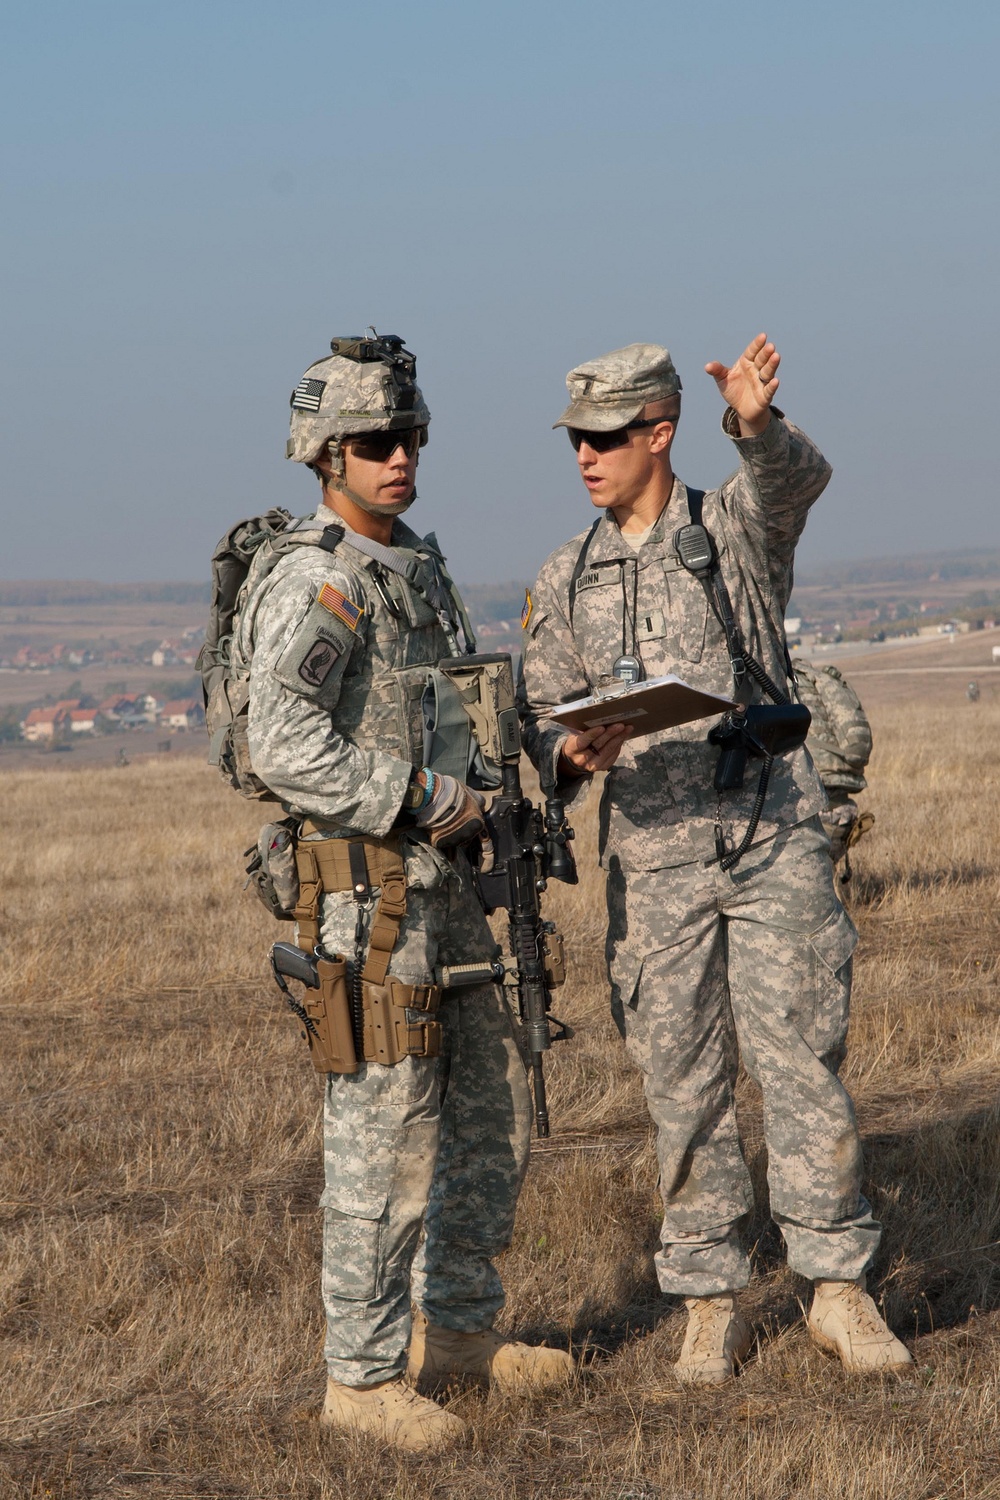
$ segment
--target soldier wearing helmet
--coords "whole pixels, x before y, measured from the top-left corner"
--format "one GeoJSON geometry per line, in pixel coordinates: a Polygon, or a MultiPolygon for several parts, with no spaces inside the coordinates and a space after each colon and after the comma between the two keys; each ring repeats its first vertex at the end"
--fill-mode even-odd
{"type": "Polygon", "coordinates": [[[508,1246],[527,1158],[532,1108],[527,1083],[498,990],[492,985],[440,990],[434,984],[441,967],[490,962],[497,949],[473,889],[463,845],[484,835],[481,792],[425,762],[422,704],[429,677],[440,660],[476,645],[435,536],[420,537],[399,518],[415,500],[416,467],[431,419],[402,339],[373,334],[366,339],[334,339],[331,355],[311,365],[292,393],[288,457],[311,468],[321,480],[320,504],[303,525],[318,533],[318,546],[294,546],[265,574],[249,576],[234,649],[249,666],[248,742],[254,771],[297,822],[298,866],[320,872],[311,915],[298,906],[298,946],[346,956],[352,997],[364,1015],[357,1071],[327,1074],[324,1109],[325,1186],[322,1288],[327,1318],[328,1388],[321,1421],[413,1451],[437,1450],[464,1438],[465,1423],[413,1388],[470,1376],[507,1386],[563,1384],[573,1372],[567,1353],[506,1341],[491,1328],[504,1299],[493,1258],[508,1246]]]}

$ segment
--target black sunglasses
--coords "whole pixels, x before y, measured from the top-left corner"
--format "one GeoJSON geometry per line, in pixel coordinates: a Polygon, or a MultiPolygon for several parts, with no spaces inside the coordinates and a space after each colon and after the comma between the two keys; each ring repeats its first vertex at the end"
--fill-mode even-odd
{"type": "Polygon", "coordinates": [[[601,453],[625,446],[629,441],[629,433],[634,430],[656,426],[663,422],[675,420],[668,417],[638,419],[620,428],[609,431],[595,431],[570,427],[566,428],[574,451],[578,451],[584,442],[596,452],[601,453]]]}
{"type": "Polygon", "coordinates": [[[412,457],[428,442],[428,428],[424,425],[400,431],[380,431],[363,434],[352,434],[346,439],[351,445],[351,452],[363,460],[386,463],[398,447],[402,447],[408,458],[412,457]]]}

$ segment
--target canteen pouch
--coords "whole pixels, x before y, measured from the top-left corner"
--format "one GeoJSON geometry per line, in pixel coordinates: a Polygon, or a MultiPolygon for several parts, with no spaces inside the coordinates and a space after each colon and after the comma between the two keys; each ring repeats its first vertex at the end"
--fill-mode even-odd
{"type": "Polygon", "coordinates": [[[299,880],[295,858],[297,819],[290,818],[277,823],[268,823],[262,827],[256,845],[245,851],[245,857],[250,857],[246,868],[248,886],[252,884],[258,897],[271,915],[280,920],[292,920],[299,895],[299,880]]]}

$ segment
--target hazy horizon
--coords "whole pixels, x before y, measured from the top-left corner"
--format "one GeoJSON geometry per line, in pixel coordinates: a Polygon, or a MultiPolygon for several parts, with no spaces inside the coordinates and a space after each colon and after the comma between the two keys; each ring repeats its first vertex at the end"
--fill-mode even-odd
{"type": "MultiPolygon", "coordinates": [[[[796,567],[795,582],[799,587],[822,581],[831,582],[829,574],[838,570],[860,570],[872,579],[890,582],[969,579],[975,581],[1000,576],[1000,544],[989,547],[901,553],[888,557],[861,555],[852,557],[817,559],[796,567]],[[934,570],[925,575],[914,570],[922,564],[934,570]],[[976,563],[981,564],[982,571],[977,571],[976,563]]],[[[133,578],[104,579],[81,577],[0,578],[0,607],[18,607],[5,601],[3,591],[34,588],[130,590],[138,596],[141,590],[208,590],[209,574],[207,570],[203,577],[144,580],[133,578]]],[[[502,590],[506,587],[522,587],[533,575],[522,574],[474,581],[457,579],[463,587],[502,590]]],[[[855,577],[842,580],[855,586],[866,579],[855,577]]]]}

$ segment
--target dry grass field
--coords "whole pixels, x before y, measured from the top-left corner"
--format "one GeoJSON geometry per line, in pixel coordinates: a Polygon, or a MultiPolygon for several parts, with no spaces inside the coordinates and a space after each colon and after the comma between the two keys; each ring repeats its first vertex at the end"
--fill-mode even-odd
{"type": "MultiPolygon", "coordinates": [[[[577,1386],[548,1404],[458,1390],[451,1400],[476,1431],[474,1447],[447,1460],[410,1460],[320,1434],[314,1419],[324,1385],[319,1294],[319,1088],[293,1024],[265,975],[264,956],[278,929],[241,885],[240,852],[254,837],[259,816],[195,761],[168,756],[123,770],[28,770],[0,775],[8,856],[2,871],[3,1150],[0,1156],[0,1497],[236,1497],[251,1500],[817,1500],[973,1500],[1000,1495],[1000,1067],[998,755],[1000,704],[992,691],[970,706],[960,678],[939,676],[919,702],[865,680],[878,743],[867,802],[879,821],[858,852],[851,902],[862,933],[848,1073],[865,1134],[869,1194],[886,1229],[873,1283],[891,1321],[917,1354],[911,1378],[851,1379],[808,1344],[799,1316],[803,1285],[784,1270],[779,1240],[762,1213],[747,1226],[757,1272],[747,1299],[760,1347],[739,1380],[719,1392],[681,1391],[671,1376],[683,1318],[657,1291],[650,1258],[657,1231],[655,1166],[639,1087],[606,1014],[600,886],[593,868],[593,803],[577,818],[583,883],[554,891],[548,907],[567,932],[573,975],[559,1009],[578,1029],[549,1065],[554,1138],[535,1149],[514,1243],[502,1267],[510,1298],[504,1325],[576,1349],[585,1363],[577,1386]]],[[[762,1181],[758,1098],[745,1083],[740,1104],[756,1177],[762,1181]]]]}

